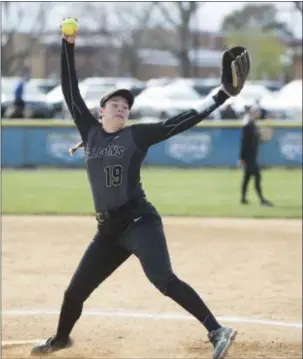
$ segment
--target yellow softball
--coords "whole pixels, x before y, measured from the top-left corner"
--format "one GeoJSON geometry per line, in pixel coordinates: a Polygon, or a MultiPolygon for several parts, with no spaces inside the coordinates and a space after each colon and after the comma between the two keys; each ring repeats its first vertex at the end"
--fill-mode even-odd
{"type": "Polygon", "coordinates": [[[78,22],[75,18],[67,18],[62,22],[61,29],[63,34],[67,36],[72,36],[76,34],[77,32],[79,27],[78,22]]]}

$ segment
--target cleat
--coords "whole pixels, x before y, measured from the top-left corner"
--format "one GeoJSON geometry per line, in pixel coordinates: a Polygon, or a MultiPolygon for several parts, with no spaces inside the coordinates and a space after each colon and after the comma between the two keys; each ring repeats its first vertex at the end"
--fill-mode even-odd
{"type": "Polygon", "coordinates": [[[241,201],[241,205],[242,204],[248,205],[249,203],[246,199],[242,199],[241,201]]]}
{"type": "Polygon", "coordinates": [[[229,349],[237,334],[237,331],[229,327],[222,327],[218,329],[213,331],[211,331],[208,335],[208,337],[210,341],[213,345],[214,346],[214,350],[213,359],[223,359],[227,355],[228,349],[229,349]]]}
{"type": "Polygon", "coordinates": [[[263,200],[261,203],[261,206],[268,207],[273,207],[274,206],[273,203],[267,200],[263,200]]]}
{"type": "Polygon", "coordinates": [[[46,340],[40,343],[39,342],[36,346],[35,345],[31,351],[31,356],[41,356],[53,353],[59,350],[64,349],[70,348],[72,345],[72,341],[69,337],[67,341],[56,340],[55,336],[52,336],[46,340]]]}

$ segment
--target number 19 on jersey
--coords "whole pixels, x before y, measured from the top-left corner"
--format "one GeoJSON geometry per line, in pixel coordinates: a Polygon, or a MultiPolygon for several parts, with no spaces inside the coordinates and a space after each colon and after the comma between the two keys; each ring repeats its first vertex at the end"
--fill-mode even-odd
{"type": "Polygon", "coordinates": [[[115,165],[111,166],[108,166],[104,168],[105,173],[106,177],[106,187],[116,187],[120,186],[122,182],[123,172],[123,167],[120,165],[115,165]]]}

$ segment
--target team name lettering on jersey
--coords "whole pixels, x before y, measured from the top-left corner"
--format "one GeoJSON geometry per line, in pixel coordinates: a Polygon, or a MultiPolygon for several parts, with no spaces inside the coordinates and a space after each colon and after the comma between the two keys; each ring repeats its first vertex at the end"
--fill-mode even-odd
{"type": "Polygon", "coordinates": [[[109,145],[104,148],[87,148],[86,151],[86,159],[87,161],[92,159],[99,158],[103,158],[104,156],[119,157],[123,157],[123,155],[125,151],[125,147],[117,145],[109,145]]]}

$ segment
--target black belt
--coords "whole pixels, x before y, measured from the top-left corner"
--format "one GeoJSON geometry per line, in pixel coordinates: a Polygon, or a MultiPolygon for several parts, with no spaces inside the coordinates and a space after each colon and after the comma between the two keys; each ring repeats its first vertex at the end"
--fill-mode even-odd
{"type": "Polygon", "coordinates": [[[130,211],[136,208],[139,204],[139,203],[144,201],[144,197],[139,199],[133,199],[115,209],[107,211],[99,212],[96,213],[96,218],[99,224],[103,224],[106,221],[112,218],[118,218],[126,214],[130,211]]]}

